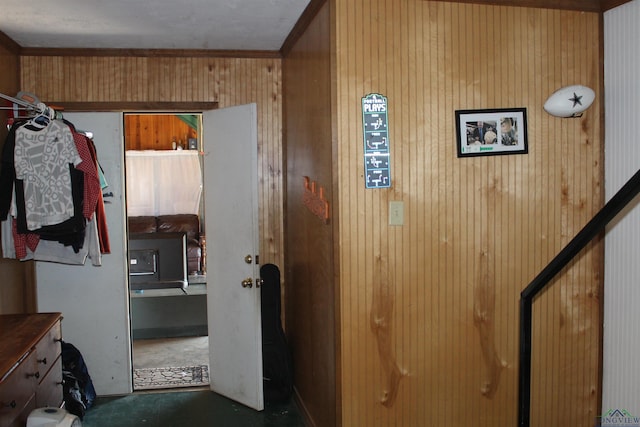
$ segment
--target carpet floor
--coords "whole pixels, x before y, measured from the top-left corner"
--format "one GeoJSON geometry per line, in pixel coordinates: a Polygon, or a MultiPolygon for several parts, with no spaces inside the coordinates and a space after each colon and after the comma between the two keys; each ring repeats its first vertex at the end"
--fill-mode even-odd
{"type": "Polygon", "coordinates": [[[305,424],[294,401],[283,404],[275,404],[267,405],[264,411],[255,411],[210,391],[201,389],[195,390],[189,388],[189,391],[157,392],[140,392],[120,397],[99,397],[85,415],[82,423],[82,427],[203,427],[207,426],[224,427],[303,427],[305,424]]]}
{"type": "Polygon", "coordinates": [[[91,408],[87,411],[82,421],[82,427],[204,427],[208,426],[221,427],[301,427],[305,425],[299,409],[293,400],[287,403],[265,405],[264,411],[255,411],[209,390],[208,354],[208,337],[203,337],[148,340],[135,340],[133,353],[134,365],[134,393],[126,396],[110,396],[98,397],[91,408]]]}

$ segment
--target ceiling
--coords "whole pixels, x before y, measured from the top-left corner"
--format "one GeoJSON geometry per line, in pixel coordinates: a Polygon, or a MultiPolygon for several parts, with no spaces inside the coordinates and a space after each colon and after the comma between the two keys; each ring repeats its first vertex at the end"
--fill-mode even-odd
{"type": "Polygon", "coordinates": [[[2,0],[2,11],[0,15],[0,30],[23,48],[176,49],[250,50],[278,51],[311,0],[107,0],[2,0]]]}

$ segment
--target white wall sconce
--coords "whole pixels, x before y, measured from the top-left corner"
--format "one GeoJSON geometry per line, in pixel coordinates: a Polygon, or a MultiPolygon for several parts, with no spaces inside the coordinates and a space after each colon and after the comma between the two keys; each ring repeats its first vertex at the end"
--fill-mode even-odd
{"type": "Polygon", "coordinates": [[[595,99],[595,92],[591,89],[585,86],[579,85],[571,85],[559,89],[549,96],[544,105],[544,110],[548,113],[554,116],[563,118],[578,117],[582,116],[583,112],[589,108],[595,99]]]}

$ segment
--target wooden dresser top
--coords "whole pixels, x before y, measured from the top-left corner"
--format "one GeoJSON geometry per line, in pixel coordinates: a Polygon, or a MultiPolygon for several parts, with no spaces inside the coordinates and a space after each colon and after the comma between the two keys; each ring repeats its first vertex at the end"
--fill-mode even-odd
{"type": "Polygon", "coordinates": [[[10,372],[19,360],[35,346],[38,342],[62,317],[61,313],[37,313],[33,314],[16,314],[0,315],[0,382],[10,372]]]}

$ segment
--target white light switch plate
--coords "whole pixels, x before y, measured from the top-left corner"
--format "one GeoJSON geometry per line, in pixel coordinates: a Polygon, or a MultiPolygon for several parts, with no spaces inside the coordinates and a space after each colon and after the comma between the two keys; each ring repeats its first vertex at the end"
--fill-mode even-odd
{"type": "Polygon", "coordinates": [[[404,221],[404,203],[401,201],[389,201],[389,225],[395,225],[393,226],[403,225],[404,221]]]}

